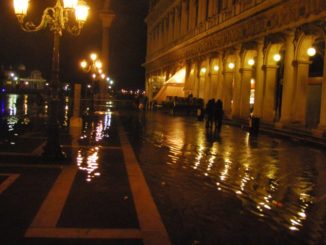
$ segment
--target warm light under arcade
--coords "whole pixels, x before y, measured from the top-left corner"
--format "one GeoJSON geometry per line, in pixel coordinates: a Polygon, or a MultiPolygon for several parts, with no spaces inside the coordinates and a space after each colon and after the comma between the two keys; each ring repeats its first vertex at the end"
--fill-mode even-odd
{"type": "Polygon", "coordinates": [[[167,82],[180,83],[184,83],[186,73],[186,69],[184,68],[180,70],[175,73],[167,82]]]}
{"type": "Polygon", "coordinates": [[[254,105],[255,101],[255,79],[252,78],[250,81],[251,86],[250,93],[249,101],[250,105],[254,105]]]}
{"type": "Polygon", "coordinates": [[[279,54],[275,54],[273,57],[274,61],[278,62],[279,61],[281,60],[281,55],[279,54]]]}
{"type": "Polygon", "coordinates": [[[308,56],[313,57],[311,56],[315,56],[316,52],[316,49],[313,47],[311,47],[307,49],[307,52],[308,56]]]}
{"type": "Polygon", "coordinates": [[[18,15],[26,15],[27,13],[29,2],[29,0],[14,0],[14,6],[15,14],[18,15]]]}
{"type": "Polygon", "coordinates": [[[255,63],[254,59],[249,59],[248,61],[248,65],[253,66],[255,63]]]}

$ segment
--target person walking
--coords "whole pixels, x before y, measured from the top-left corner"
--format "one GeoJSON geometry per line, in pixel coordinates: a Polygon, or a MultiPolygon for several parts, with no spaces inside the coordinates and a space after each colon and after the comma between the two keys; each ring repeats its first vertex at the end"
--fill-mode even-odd
{"type": "Polygon", "coordinates": [[[215,128],[215,132],[216,130],[219,134],[221,131],[222,123],[224,114],[223,107],[223,103],[219,98],[214,105],[215,109],[214,112],[215,128]]]}
{"type": "Polygon", "coordinates": [[[213,99],[211,99],[207,102],[206,107],[206,111],[205,109],[206,117],[206,127],[207,129],[211,129],[213,128],[214,114],[214,108],[215,100],[213,99]]]}

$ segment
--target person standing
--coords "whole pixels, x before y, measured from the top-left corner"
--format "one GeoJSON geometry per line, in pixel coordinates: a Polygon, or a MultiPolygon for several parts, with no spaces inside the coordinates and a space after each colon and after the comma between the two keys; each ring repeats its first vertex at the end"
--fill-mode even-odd
{"type": "Polygon", "coordinates": [[[224,114],[223,107],[223,102],[219,99],[218,99],[215,104],[214,116],[215,124],[215,129],[219,134],[221,131],[222,123],[224,114]]]}
{"type": "Polygon", "coordinates": [[[206,107],[206,111],[205,109],[206,117],[206,128],[212,129],[213,128],[214,116],[214,108],[215,100],[213,99],[211,99],[207,102],[206,107]]]}

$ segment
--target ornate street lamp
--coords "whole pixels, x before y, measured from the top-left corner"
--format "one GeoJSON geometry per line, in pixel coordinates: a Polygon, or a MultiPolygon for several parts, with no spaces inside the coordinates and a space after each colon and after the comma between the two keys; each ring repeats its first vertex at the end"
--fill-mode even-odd
{"type": "Polygon", "coordinates": [[[93,115],[94,111],[94,92],[95,82],[97,81],[106,77],[102,70],[103,65],[101,60],[99,58],[98,60],[98,55],[95,53],[91,53],[88,60],[85,59],[80,62],[80,66],[84,72],[91,73],[91,78],[92,76],[93,83],[91,87],[92,88],[91,95],[91,110],[90,110],[93,115]]]}
{"type": "Polygon", "coordinates": [[[13,0],[14,7],[17,18],[22,30],[29,32],[35,32],[48,28],[53,32],[53,49],[52,58],[51,81],[50,112],[48,118],[48,127],[47,140],[43,154],[44,158],[48,160],[63,160],[66,158],[64,153],[61,148],[59,141],[58,109],[59,93],[60,88],[59,73],[59,59],[60,39],[63,34],[63,31],[66,30],[74,36],[78,36],[87,18],[89,8],[84,1],[78,0],[57,0],[54,7],[48,7],[44,10],[41,21],[37,26],[32,21],[24,21],[27,14],[29,4],[29,0],[13,0]]]}

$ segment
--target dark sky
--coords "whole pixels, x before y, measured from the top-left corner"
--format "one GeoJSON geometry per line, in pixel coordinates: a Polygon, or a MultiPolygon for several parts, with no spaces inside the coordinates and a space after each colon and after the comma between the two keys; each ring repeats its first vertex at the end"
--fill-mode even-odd
{"type": "MultiPolygon", "coordinates": [[[[141,65],[145,62],[146,48],[146,26],[144,20],[147,14],[148,0],[111,0],[111,9],[115,12],[116,17],[112,24],[110,32],[110,76],[116,81],[116,85],[120,88],[144,88],[144,69],[141,65]]],[[[50,74],[52,49],[52,34],[48,29],[34,33],[27,33],[21,30],[14,14],[12,4],[13,0],[0,0],[0,66],[17,68],[19,64],[24,64],[28,71],[35,69],[40,69],[44,77],[49,78],[50,74]]],[[[101,0],[89,0],[87,1],[91,8],[89,18],[84,27],[80,36],[75,37],[65,31],[61,42],[60,57],[60,76],[62,81],[69,82],[75,81],[82,82],[86,79],[84,74],[79,70],[78,64],[81,59],[85,57],[92,51],[96,51],[100,53],[101,47],[101,22],[99,18],[98,13],[103,4],[101,0]]],[[[31,6],[29,10],[28,17],[38,24],[43,10],[47,6],[53,6],[56,0],[30,0],[31,6]]]]}

